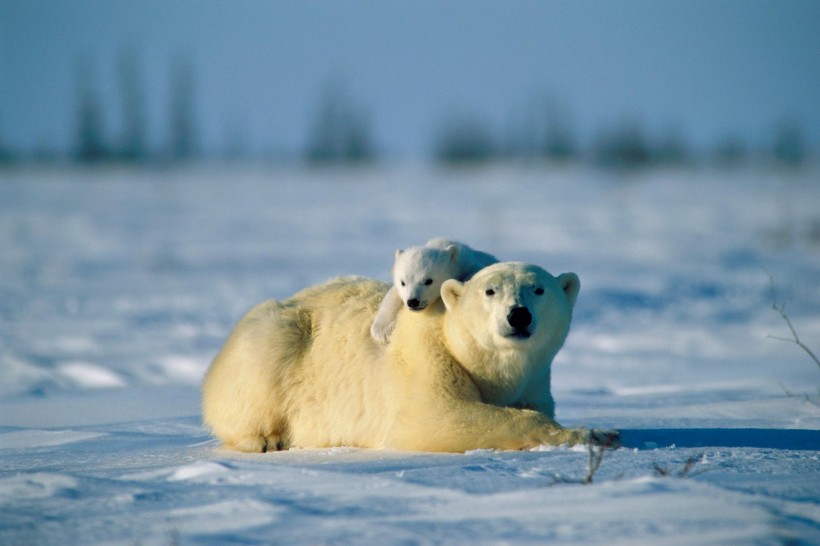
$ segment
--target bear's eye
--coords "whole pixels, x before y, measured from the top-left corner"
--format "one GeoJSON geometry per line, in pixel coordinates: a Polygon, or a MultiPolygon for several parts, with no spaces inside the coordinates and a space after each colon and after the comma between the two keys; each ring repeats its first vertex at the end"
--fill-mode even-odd
{"type": "Polygon", "coordinates": [[[540,287],[539,287],[534,290],[535,294],[540,296],[544,294],[544,289],[540,287]]]}
{"type": "Polygon", "coordinates": [[[488,296],[492,296],[496,293],[495,292],[494,290],[490,288],[485,291],[485,295],[488,296]]]}
{"type": "Polygon", "coordinates": [[[427,286],[431,285],[433,282],[433,280],[428,278],[424,281],[424,285],[427,286]]]}
{"type": "Polygon", "coordinates": [[[403,281],[400,281],[401,286],[403,287],[407,286],[405,284],[405,281],[401,280],[403,281]]]}

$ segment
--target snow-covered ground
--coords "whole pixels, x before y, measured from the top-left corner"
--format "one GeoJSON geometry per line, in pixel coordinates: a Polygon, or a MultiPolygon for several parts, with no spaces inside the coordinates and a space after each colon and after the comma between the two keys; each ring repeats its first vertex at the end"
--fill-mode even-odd
{"type": "Polygon", "coordinates": [[[446,171],[413,165],[344,170],[207,167],[173,170],[9,170],[0,172],[0,544],[445,543],[767,544],[820,543],[820,370],[799,347],[767,337],[790,335],[785,323],[772,309],[771,279],[802,341],[820,353],[820,173],[706,169],[617,175],[588,170],[508,166],[446,171]],[[583,449],[557,448],[518,452],[477,451],[465,454],[419,454],[340,448],[251,455],[221,451],[199,423],[198,385],[210,361],[236,321],[253,304],[341,274],[360,274],[387,279],[393,250],[434,236],[454,237],[505,259],[531,261],[553,272],[576,271],[583,282],[572,333],[554,365],[553,388],[560,423],[621,429],[625,448],[607,452],[591,485],[576,484],[587,473],[588,453],[583,449]]]}

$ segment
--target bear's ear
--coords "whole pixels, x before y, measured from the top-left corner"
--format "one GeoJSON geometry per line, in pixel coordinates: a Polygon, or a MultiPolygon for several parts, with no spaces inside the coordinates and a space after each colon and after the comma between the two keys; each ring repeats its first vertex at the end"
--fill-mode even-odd
{"type": "Polygon", "coordinates": [[[405,251],[402,249],[397,249],[394,255],[396,259],[405,251]]]}
{"type": "Polygon", "coordinates": [[[574,305],[580,289],[580,280],[576,273],[562,273],[558,278],[559,285],[567,296],[571,304],[574,305]]]}
{"type": "Polygon", "coordinates": [[[448,311],[452,310],[457,304],[461,296],[463,287],[464,284],[454,279],[447,279],[441,286],[440,290],[442,301],[444,302],[445,306],[448,311]]]}
{"type": "Polygon", "coordinates": [[[445,251],[449,253],[449,257],[451,262],[455,262],[458,256],[458,247],[455,245],[448,245],[445,249],[445,251]]]}

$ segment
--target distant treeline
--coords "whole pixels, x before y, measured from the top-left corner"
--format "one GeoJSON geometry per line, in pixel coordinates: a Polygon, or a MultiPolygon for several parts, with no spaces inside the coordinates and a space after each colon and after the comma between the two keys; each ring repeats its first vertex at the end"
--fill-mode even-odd
{"type": "Polygon", "coordinates": [[[650,135],[639,122],[630,120],[599,128],[590,144],[582,146],[575,135],[567,113],[548,101],[544,107],[533,109],[526,118],[527,122],[503,135],[494,134],[489,125],[478,115],[452,117],[442,124],[435,136],[435,158],[441,163],[469,163],[511,159],[517,159],[557,163],[576,162],[596,165],[603,168],[632,169],[655,166],[681,166],[707,162],[727,166],[738,166],[750,161],[768,160],[784,166],[797,167],[809,158],[801,126],[793,120],[782,120],[773,131],[769,146],[762,148],[749,147],[740,136],[728,137],[714,146],[711,150],[694,152],[690,147],[681,131],[670,130],[659,135],[650,135]]]}
{"type": "Polygon", "coordinates": [[[24,161],[44,163],[70,161],[83,164],[106,163],[144,163],[194,160],[200,157],[196,121],[194,71],[191,63],[186,57],[178,57],[170,65],[170,95],[167,134],[169,139],[160,150],[149,147],[147,103],[136,52],[127,49],[121,56],[117,68],[121,113],[121,132],[113,137],[109,133],[108,120],[98,88],[94,66],[87,57],[79,59],[75,67],[75,117],[72,143],[68,150],[39,147],[26,153],[11,149],[6,143],[0,130],[0,163],[14,163],[24,161]]]}
{"type": "MultiPolygon", "coordinates": [[[[581,146],[567,109],[557,99],[545,99],[528,102],[519,119],[500,134],[479,114],[448,114],[431,131],[431,159],[444,164],[479,163],[512,159],[528,161],[581,162],[607,168],[632,169],[663,165],[684,165],[708,161],[731,167],[762,158],[787,166],[801,166],[808,155],[802,128],[796,120],[784,120],[773,130],[768,147],[751,148],[740,136],[728,137],[708,151],[693,152],[681,131],[670,130],[660,135],[650,135],[638,121],[627,121],[599,128],[591,142],[581,146]]],[[[201,144],[195,104],[196,80],[192,62],[187,57],[178,57],[171,63],[166,138],[161,147],[149,145],[146,95],[136,53],[127,49],[121,56],[117,67],[121,126],[120,134],[112,137],[106,130],[107,117],[96,83],[92,64],[86,59],[76,65],[74,138],[70,150],[32,150],[27,153],[8,147],[0,131],[0,163],[71,161],[82,164],[109,163],[137,164],[187,162],[208,159],[239,159],[251,157],[241,136],[234,135],[220,152],[205,153],[201,144]]],[[[320,91],[304,148],[288,157],[312,164],[366,163],[378,160],[379,154],[368,108],[350,96],[344,85],[335,82],[320,91]]]]}

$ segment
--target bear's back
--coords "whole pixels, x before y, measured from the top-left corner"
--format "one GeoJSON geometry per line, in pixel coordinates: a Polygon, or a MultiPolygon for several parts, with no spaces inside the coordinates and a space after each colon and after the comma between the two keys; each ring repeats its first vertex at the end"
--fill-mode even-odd
{"type": "Polygon", "coordinates": [[[302,291],[282,303],[307,315],[310,330],[298,361],[292,369],[292,374],[287,382],[287,411],[294,445],[306,446],[356,445],[376,448],[383,441],[385,425],[383,417],[385,399],[380,385],[385,369],[385,347],[374,341],[370,334],[370,325],[381,301],[389,286],[384,282],[358,277],[344,277],[302,291]]]}

